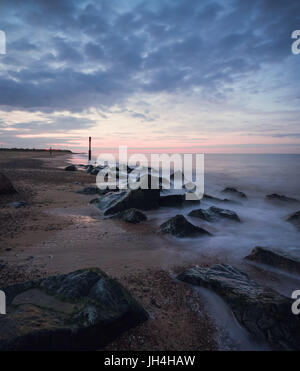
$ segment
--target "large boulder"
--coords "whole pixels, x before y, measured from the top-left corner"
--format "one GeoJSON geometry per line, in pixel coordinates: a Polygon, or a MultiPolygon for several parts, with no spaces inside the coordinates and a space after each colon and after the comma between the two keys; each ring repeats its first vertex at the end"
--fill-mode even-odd
{"type": "Polygon", "coordinates": [[[148,316],[146,312],[118,282],[110,278],[100,270],[95,268],[80,270],[69,274],[56,276],[36,281],[32,281],[22,284],[18,284],[3,289],[7,298],[7,314],[0,317],[0,350],[93,350],[104,346],[124,331],[147,320],[148,316]]]}
{"type": "Polygon", "coordinates": [[[293,224],[300,230],[300,211],[298,211],[290,215],[286,218],[287,221],[293,224]]]}
{"type": "Polygon", "coordinates": [[[182,215],[176,215],[176,216],[170,219],[164,223],[160,226],[160,229],[163,233],[170,234],[177,237],[181,238],[188,237],[197,237],[205,235],[210,235],[210,233],[204,229],[196,226],[187,221],[187,219],[182,215]]]}
{"type": "Polygon", "coordinates": [[[0,173],[0,195],[8,195],[17,193],[17,192],[11,182],[4,174],[0,173]]]}
{"type": "Polygon", "coordinates": [[[207,210],[202,209],[198,209],[191,211],[188,215],[188,216],[202,219],[209,222],[213,222],[218,220],[222,218],[233,220],[239,222],[240,222],[240,219],[237,214],[233,211],[225,209],[223,209],[212,206],[207,210]]]}
{"type": "Polygon", "coordinates": [[[165,207],[178,207],[182,206],[185,200],[185,192],[184,192],[180,190],[162,190],[160,193],[159,205],[165,207]]]}
{"type": "Polygon", "coordinates": [[[225,188],[222,192],[222,193],[229,194],[238,198],[241,198],[246,199],[247,197],[245,193],[236,189],[237,188],[232,187],[229,187],[225,188]]]}
{"type": "Polygon", "coordinates": [[[232,310],[239,323],[245,327],[253,336],[259,340],[269,342],[275,349],[294,350],[299,350],[300,344],[300,317],[293,314],[291,308],[293,300],[279,294],[270,288],[264,287],[258,284],[241,271],[229,265],[224,265],[220,264],[207,268],[203,268],[197,267],[189,269],[179,275],[178,279],[193,285],[202,286],[212,290],[222,297],[232,310]]]}
{"type": "Polygon", "coordinates": [[[272,249],[264,247],[255,247],[252,251],[250,255],[246,256],[245,259],[256,262],[264,264],[269,265],[276,268],[282,269],[291,273],[300,274],[300,254],[296,252],[293,252],[280,249],[272,249]]]}
{"type": "Polygon", "coordinates": [[[271,201],[277,201],[291,203],[298,203],[299,201],[299,200],[283,195],[276,194],[274,193],[275,194],[266,195],[265,198],[266,200],[271,201]]]}
{"type": "Polygon", "coordinates": [[[160,192],[158,188],[158,190],[146,189],[142,189],[141,188],[134,190],[124,190],[116,192],[111,192],[101,197],[96,205],[102,211],[104,215],[110,215],[115,214],[122,211],[133,208],[144,210],[148,210],[157,209],[159,206],[159,202],[160,192]]]}
{"type": "Polygon", "coordinates": [[[138,224],[142,222],[147,220],[147,216],[141,211],[134,208],[128,210],[126,210],[116,214],[110,218],[119,219],[126,222],[134,224],[138,224]]]}

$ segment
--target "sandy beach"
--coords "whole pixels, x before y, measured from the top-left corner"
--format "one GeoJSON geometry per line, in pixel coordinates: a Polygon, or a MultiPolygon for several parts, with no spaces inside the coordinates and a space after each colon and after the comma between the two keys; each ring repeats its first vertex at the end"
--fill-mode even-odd
{"type": "Polygon", "coordinates": [[[179,281],[175,277],[187,268],[195,266],[207,267],[218,263],[233,264],[261,284],[272,288],[286,296],[300,284],[297,277],[248,263],[239,257],[222,250],[193,249],[188,247],[203,242],[181,242],[177,239],[162,234],[157,226],[156,213],[148,212],[151,218],[147,221],[137,225],[114,219],[103,218],[99,209],[89,202],[96,196],[77,193],[85,187],[94,186],[96,177],[84,171],[64,171],[64,168],[72,163],[73,155],[56,153],[51,157],[46,153],[2,151],[0,155],[0,171],[10,179],[18,193],[10,196],[2,195],[0,201],[0,219],[1,223],[0,238],[0,287],[59,274],[65,274],[81,269],[96,267],[107,273],[110,277],[115,278],[138,300],[149,314],[149,320],[141,325],[126,332],[106,346],[106,350],[222,350],[265,349],[265,344],[260,344],[250,338],[237,323],[232,313],[224,303],[214,295],[179,281]],[[26,207],[14,208],[12,203],[22,201],[26,202],[26,207]]]}
{"type": "Polygon", "coordinates": [[[210,350],[218,348],[214,338],[215,326],[210,320],[201,306],[201,299],[195,290],[173,279],[171,273],[178,271],[178,265],[184,266],[183,260],[176,255],[176,249],[168,249],[168,242],[149,224],[134,226],[118,221],[101,219],[98,210],[88,203],[94,197],[78,194],[77,191],[95,182],[95,177],[80,171],[72,173],[61,170],[71,162],[71,155],[57,155],[50,159],[49,154],[18,153],[9,152],[0,154],[0,171],[9,177],[19,193],[14,196],[1,197],[0,216],[1,220],[0,243],[0,263],[4,265],[0,273],[0,286],[61,273],[67,273],[81,268],[98,267],[117,279],[139,300],[150,315],[149,321],[125,334],[106,348],[110,350],[210,350]],[[10,207],[13,201],[26,201],[28,206],[17,209],[10,207]]]}

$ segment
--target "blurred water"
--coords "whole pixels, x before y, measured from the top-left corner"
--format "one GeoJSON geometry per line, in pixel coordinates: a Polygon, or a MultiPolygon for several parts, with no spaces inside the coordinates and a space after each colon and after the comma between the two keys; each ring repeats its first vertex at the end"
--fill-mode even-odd
{"type": "MultiPolygon", "coordinates": [[[[225,220],[215,223],[210,223],[186,216],[190,211],[200,207],[206,209],[214,204],[214,202],[202,201],[199,207],[188,203],[183,209],[169,208],[161,208],[147,213],[152,222],[159,225],[169,218],[179,213],[185,215],[193,224],[201,226],[211,232],[214,236],[195,239],[175,240],[181,247],[181,254],[197,253],[199,251],[214,255],[218,252],[238,259],[248,254],[256,245],[300,250],[299,233],[294,226],[285,221],[285,217],[292,212],[300,210],[300,204],[272,204],[264,199],[266,194],[277,193],[300,199],[300,155],[268,155],[255,154],[248,155],[210,154],[205,156],[205,193],[222,198],[231,198],[221,193],[224,188],[230,186],[245,192],[248,198],[236,204],[227,204],[217,205],[237,212],[243,223],[237,223],[225,220]]],[[[86,156],[74,155],[74,163],[86,163],[86,156]]]]}

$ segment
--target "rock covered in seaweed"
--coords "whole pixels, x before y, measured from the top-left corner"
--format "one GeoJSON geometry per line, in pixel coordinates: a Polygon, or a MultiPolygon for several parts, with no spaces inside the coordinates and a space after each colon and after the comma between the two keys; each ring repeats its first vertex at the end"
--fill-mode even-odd
{"type": "Polygon", "coordinates": [[[14,285],[3,289],[7,298],[7,314],[0,317],[0,350],[95,350],[104,346],[125,331],[143,322],[148,319],[148,314],[121,284],[112,279],[99,269],[84,269],[64,275],[55,276],[44,279],[14,285]]]}

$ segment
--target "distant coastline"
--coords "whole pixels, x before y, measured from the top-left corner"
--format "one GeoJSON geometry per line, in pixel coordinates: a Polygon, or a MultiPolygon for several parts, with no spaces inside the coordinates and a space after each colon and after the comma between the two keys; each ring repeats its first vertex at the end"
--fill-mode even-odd
{"type": "MultiPolygon", "coordinates": [[[[48,149],[39,149],[31,148],[33,149],[27,148],[0,148],[0,151],[9,151],[14,152],[12,151],[29,152],[47,152],[50,150],[48,149]]],[[[53,152],[69,153],[72,154],[74,153],[70,150],[52,149],[53,152]]]]}

